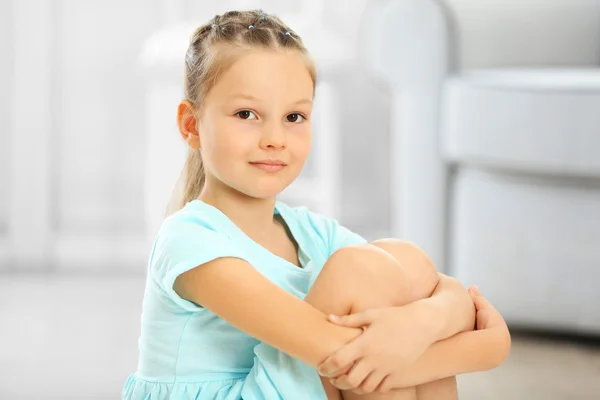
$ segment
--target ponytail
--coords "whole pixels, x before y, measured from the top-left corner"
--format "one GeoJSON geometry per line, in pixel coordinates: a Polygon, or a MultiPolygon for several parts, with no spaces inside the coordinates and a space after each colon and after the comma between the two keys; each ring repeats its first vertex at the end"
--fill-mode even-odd
{"type": "Polygon", "coordinates": [[[190,149],[185,166],[176,184],[167,208],[167,216],[181,209],[189,202],[198,198],[202,191],[205,181],[205,175],[200,149],[190,149]]]}

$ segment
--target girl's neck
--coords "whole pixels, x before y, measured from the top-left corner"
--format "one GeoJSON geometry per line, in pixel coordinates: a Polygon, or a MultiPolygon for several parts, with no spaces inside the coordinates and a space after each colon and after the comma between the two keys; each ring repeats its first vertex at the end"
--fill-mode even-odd
{"type": "Polygon", "coordinates": [[[275,198],[261,199],[252,198],[238,192],[234,193],[215,193],[214,191],[204,190],[200,196],[199,199],[208,204],[219,209],[223,213],[249,237],[258,243],[267,243],[272,239],[275,225],[274,220],[275,198]]]}

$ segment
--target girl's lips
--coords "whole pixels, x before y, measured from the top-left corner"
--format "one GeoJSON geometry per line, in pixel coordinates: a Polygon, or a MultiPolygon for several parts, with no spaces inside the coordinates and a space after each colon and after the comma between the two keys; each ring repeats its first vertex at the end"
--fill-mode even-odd
{"type": "Polygon", "coordinates": [[[277,172],[283,169],[286,165],[284,163],[278,162],[280,163],[272,162],[264,162],[260,161],[262,162],[251,162],[250,164],[255,167],[264,171],[269,172],[277,172]]]}
{"type": "Polygon", "coordinates": [[[287,165],[286,163],[280,160],[264,159],[265,160],[260,160],[253,162],[249,162],[252,164],[257,163],[271,165],[283,165],[283,166],[287,165]]]}

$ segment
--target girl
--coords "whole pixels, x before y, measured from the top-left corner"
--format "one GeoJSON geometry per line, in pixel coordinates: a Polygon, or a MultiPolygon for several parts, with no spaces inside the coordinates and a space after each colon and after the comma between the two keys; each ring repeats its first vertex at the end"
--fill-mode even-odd
{"type": "Polygon", "coordinates": [[[315,67],[299,37],[277,18],[257,11],[243,12],[231,11],[200,27],[193,36],[186,56],[185,98],[178,107],[178,128],[190,148],[184,176],[185,186],[176,211],[163,222],[151,254],[143,307],[138,370],[128,378],[122,393],[122,399],[456,399],[456,374],[496,367],[505,359],[511,342],[507,329],[500,315],[479,295],[470,296],[457,281],[437,273],[427,256],[414,245],[391,239],[369,243],[332,220],[303,208],[290,208],[275,197],[300,174],[311,145],[311,112],[316,79],[315,67]],[[478,311],[476,329],[474,301],[478,311]]]}

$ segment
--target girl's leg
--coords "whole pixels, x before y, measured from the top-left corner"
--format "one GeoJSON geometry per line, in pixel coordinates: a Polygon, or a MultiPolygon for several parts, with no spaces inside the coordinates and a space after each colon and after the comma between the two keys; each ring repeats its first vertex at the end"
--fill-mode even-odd
{"type": "MultiPolygon", "coordinates": [[[[405,304],[410,301],[410,287],[407,277],[407,271],[391,254],[376,246],[371,244],[349,246],[341,249],[335,253],[328,259],[313,286],[304,300],[327,314],[345,315],[370,309],[405,304]]],[[[358,395],[347,391],[343,393],[343,399],[391,399],[416,400],[416,388],[407,388],[392,393],[380,394],[358,395]]],[[[327,378],[322,378],[323,385],[330,399],[342,399],[339,390],[332,385],[327,378]]]]}
{"type": "MultiPolygon", "coordinates": [[[[438,276],[435,266],[427,254],[414,245],[394,239],[384,239],[371,243],[389,252],[400,262],[405,265],[411,265],[405,269],[412,289],[411,302],[424,298],[430,297],[438,281],[438,276]]],[[[435,400],[439,399],[448,400],[453,400],[458,399],[458,394],[456,377],[450,377],[430,382],[416,387],[417,400],[435,400]]]]}
{"type": "Polygon", "coordinates": [[[453,376],[417,386],[417,396],[418,400],[450,399],[454,400],[458,399],[458,394],[456,377],[453,376]]]}
{"type": "MultiPolygon", "coordinates": [[[[362,311],[373,308],[404,305],[416,300],[429,296],[437,285],[438,279],[435,268],[429,259],[420,249],[408,243],[396,240],[383,240],[367,245],[348,246],[335,253],[326,263],[318,278],[306,297],[306,301],[325,313],[343,315],[362,311]]],[[[343,398],[347,400],[354,399],[392,399],[413,400],[417,399],[417,388],[407,388],[382,394],[357,395],[351,392],[343,392],[343,398]]],[[[331,385],[327,379],[321,379],[329,398],[341,398],[337,389],[331,385]]]]}

